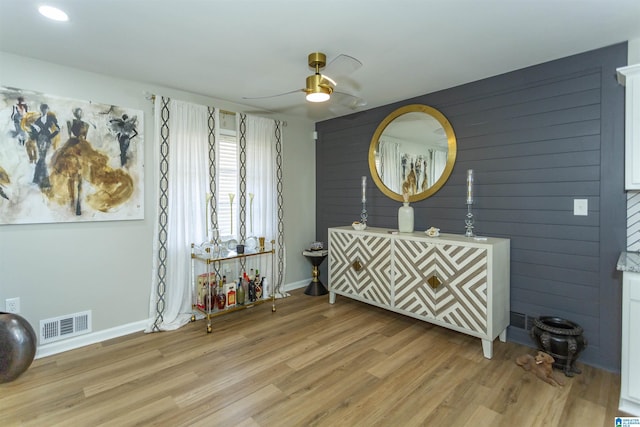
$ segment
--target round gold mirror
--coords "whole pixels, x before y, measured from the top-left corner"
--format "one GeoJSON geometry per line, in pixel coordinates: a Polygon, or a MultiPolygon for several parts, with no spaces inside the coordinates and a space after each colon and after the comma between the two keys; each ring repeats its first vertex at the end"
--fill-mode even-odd
{"type": "Polygon", "coordinates": [[[434,108],[424,105],[414,104],[402,107],[389,114],[378,126],[372,138],[369,151],[369,166],[372,177],[378,188],[387,196],[398,201],[403,201],[403,193],[408,193],[410,202],[422,200],[434,194],[445,184],[451,173],[455,162],[457,151],[456,139],[452,126],[443,114],[434,108]]]}

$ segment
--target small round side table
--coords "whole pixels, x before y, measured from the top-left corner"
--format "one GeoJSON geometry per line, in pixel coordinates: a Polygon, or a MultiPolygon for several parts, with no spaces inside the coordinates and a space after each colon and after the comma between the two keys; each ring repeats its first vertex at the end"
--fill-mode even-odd
{"type": "Polygon", "coordinates": [[[328,255],[328,250],[303,250],[303,255],[308,259],[312,266],[312,280],[307,287],[304,292],[307,295],[316,296],[325,295],[329,292],[319,278],[320,274],[319,267],[328,255]]]}

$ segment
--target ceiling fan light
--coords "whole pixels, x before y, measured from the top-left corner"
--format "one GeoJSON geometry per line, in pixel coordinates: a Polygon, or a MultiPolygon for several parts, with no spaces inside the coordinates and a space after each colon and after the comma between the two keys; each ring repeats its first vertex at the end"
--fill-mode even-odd
{"type": "Polygon", "coordinates": [[[324,88],[318,88],[319,91],[317,92],[308,93],[306,96],[306,100],[310,102],[324,102],[329,100],[330,96],[328,92],[329,91],[324,88]]]}
{"type": "Polygon", "coordinates": [[[322,78],[321,74],[315,74],[307,77],[307,83],[305,92],[307,93],[306,97],[307,101],[312,102],[324,102],[329,100],[332,90],[331,88],[325,85],[321,84],[322,78]]]}

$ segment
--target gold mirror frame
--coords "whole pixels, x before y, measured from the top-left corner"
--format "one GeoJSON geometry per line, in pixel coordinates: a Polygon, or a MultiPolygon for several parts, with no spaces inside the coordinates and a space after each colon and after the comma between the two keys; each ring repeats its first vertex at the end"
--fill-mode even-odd
{"type": "Polygon", "coordinates": [[[403,201],[403,195],[395,192],[386,186],[379,175],[375,160],[380,138],[387,127],[397,118],[408,113],[421,112],[433,118],[438,121],[444,130],[446,135],[448,148],[446,164],[442,173],[436,182],[424,191],[410,196],[409,201],[414,202],[426,199],[437,192],[446,182],[450,176],[455,163],[457,152],[457,140],[452,126],[445,116],[439,111],[432,107],[420,104],[412,104],[397,109],[388,115],[378,126],[371,140],[368,159],[369,159],[369,166],[371,175],[377,187],[388,197],[397,201],[403,201]]]}

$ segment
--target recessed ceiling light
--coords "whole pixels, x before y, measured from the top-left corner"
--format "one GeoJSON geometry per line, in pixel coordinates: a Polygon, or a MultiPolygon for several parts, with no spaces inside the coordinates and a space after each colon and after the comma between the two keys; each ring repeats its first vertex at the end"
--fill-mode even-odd
{"type": "Polygon", "coordinates": [[[38,10],[44,16],[50,19],[57,21],[68,21],[69,19],[67,14],[63,11],[57,8],[50,6],[40,6],[38,10]]]}

